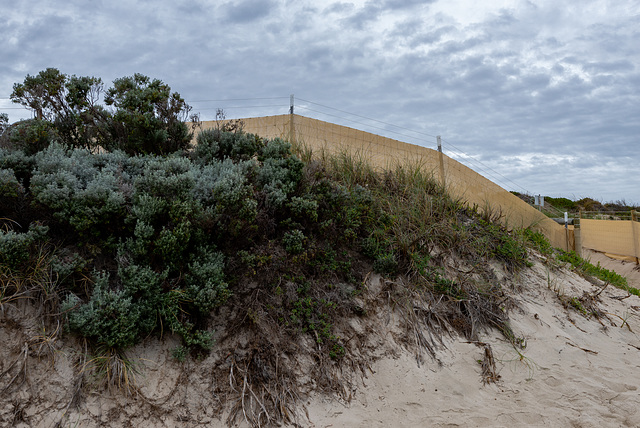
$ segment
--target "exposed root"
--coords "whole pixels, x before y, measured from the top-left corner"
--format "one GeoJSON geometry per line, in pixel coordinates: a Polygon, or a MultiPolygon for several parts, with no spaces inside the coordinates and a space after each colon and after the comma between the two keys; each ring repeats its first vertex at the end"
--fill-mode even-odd
{"type": "Polygon", "coordinates": [[[133,395],[138,393],[138,384],[137,380],[138,370],[137,363],[131,359],[122,351],[104,346],[100,346],[96,348],[95,356],[88,361],[84,362],[80,370],[81,374],[90,373],[92,381],[98,384],[105,385],[110,391],[117,390],[121,391],[126,395],[133,395]]]}
{"type": "Polygon", "coordinates": [[[25,342],[18,356],[9,366],[5,371],[0,374],[0,379],[11,373],[15,366],[17,370],[15,374],[8,382],[3,388],[1,392],[5,393],[15,382],[18,389],[28,378],[27,365],[28,359],[29,347],[28,343],[25,342]]]}
{"type": "Polygon", "coordinates": [[[258,427],[279,425],[286,423],[298,426],[298,411],[300,399],[296,385],[280,364],[277,353],[273,359],[264,360],[265,354],[254,349],[249,356],[241,361],[237,361],[234,356],[229,371],[229,386],[236,395],[235,402],[230,411],[227,422],[230,426],[234,425],[239,417],[253,427],[258,427]]]}
{"type": "Polygon", "coordinates": [[[484,357],[482,361],[481,366],[482,373],[481,373],[484,384],[495,383],[500,379],[500,375],[497,372],[495,361],[492,349],[489,343],[479,342],[478,345],[484,347],[484,357]]]}

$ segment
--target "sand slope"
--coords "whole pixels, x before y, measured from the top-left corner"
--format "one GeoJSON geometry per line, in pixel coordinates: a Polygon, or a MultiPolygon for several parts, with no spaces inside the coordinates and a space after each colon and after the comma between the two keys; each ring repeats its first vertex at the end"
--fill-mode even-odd
{"type": "MultiPolygon", "coordinates": [[[[575,310],[562,305],[561,300],[597,292],[598,287],[565,268],[551,268],[539,259],[532,268],[522,271],[516,281],[521,290],[513,295],[519,306],[511,311],[511,323],[514,333],[526,347],[517,350],[497,332],[486,332],[481,339],[491,346],[500,378],[497,383],[483,384],[479,361],[484,357],[484,348],[457,338],[447,338],[436,359],[428,358],[419,366],[412,351],[394,343],[394,320],[380,324],[378,332],[379,355],[391,355],[372,364],[368,376],[355,384],[350,403],[315,393],[305,401],[308,415],[298,419],[300,427],[503,427],[546,426],[603,427],[640,426],[640,299],[608,286],[600,295],[600,307],[607,317],[587,319],[575,310]]],[[[11,387],[2,393],[0,404],[0,427],[35,427],[75,426],[82,427],[224,427],[224,416],[219,415],[215,383],[215,351],[203,361],[187,361],[183,366],[171,359],[170,350],[176,343],[151,342],[132,350],[144,365],[139,396],[131,397],[88,390],[77,404],[69,406],[75,386],[73,382],[79,358],[72,348],[62,343],[57,346],[55,364],[30,354],[27,379],[20,388],[11,387]]],[[[25,349],[21,343],[38,326],[30,326],[28,316],[17,322],[8,320],[17,314],[8,308],[0,319],[0,373],[10,369],[0,380],[0,392],[17,372],[7,366],[25,349]]]]}
{"type": "Polygon", "coordinates": [[[526,340],[526,348],[519,353],[500,336],[491,333],[484,340],[492,345],[501,380],[496,384],[482,385],[479,361],[483,356],[482,348],[459,340],[451,340],[440,354],[441,368],[435,361],[420,369],[409,353],[403,353],[399,358],[379,361],[362,387],[356,392],[356,400],[347,406],[337,402],[316,397],[309,408],[314,427],[384,427],[395,426],[418,427],[508,427],[542,426],[607,427],[640,427],[640,318],[640,299],[634,296],[621,300],[615,298],[627,295],[620,290],[607,288],[601,295],[602,305],[610,320],[588,320],[573,310],[567,311],[559,302],[558,295],[580,296],[583,291],[592,292],[598,288],[564,269],[556,272],[550,271],[542,264],[536,264],[533,270],[524,274],[522,280],[525,290],[519,297],[520,309],[511,315],[513,331],[526,340]]]}

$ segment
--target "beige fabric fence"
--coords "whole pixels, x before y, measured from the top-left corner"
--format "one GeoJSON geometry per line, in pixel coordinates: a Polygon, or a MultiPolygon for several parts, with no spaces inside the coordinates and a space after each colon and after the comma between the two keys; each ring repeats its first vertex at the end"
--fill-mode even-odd
{"type": "MultiPolygon", "coordinates": [[[[324,150],[328,153],[336,153],[346,150],[357,153],[366,158],[373,164],[383,168],[389,167],[408,162],[420,165],[440,180],[444,179],[445,186],[452,196],[463,199],[471,206],[476,205],[482,209],[488,209],[501,213],[508,227],[532,227],[543,232],[554,246],[568,250],[573,250],[573,231],[567,230],[514,195],[462,164],[435,150],[387,138],[355,129],[297,115],[281,115],[242,119],[245,131],[267,138],[278,137],[307,146],[315,152],[324,150]],[[444,178],[440,174],[440,154],[444,164],[444,178]]],[[[215,121],[202,122],[202,130],[221,125],[215,121]]]]}
{"type": "Polygon", "coordinates": [[[613,254],[634,257],[637,261],[640,256],[640,222],[632,220],[611,220],[589,219],[580,219],[580,224],[582,243],[582,247],[613,254]]]}

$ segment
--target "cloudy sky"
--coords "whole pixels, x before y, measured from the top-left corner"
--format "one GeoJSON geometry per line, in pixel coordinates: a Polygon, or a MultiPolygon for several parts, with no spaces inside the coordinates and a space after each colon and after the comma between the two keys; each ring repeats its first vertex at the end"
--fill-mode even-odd
{"type": "Polygon", "coordinates": [[[101,77],[108,88],[114,79],[139,72],[164,81],[183,96],[205,120],[213,118],[216,108],[224,108],[228,117],[248,117],[288,113],[290,94],[295,94],[296,113],[376,133],[435,149],[437,135],[442,135],[444,151],[509,190],[576,199],[589,196],[604,202],[623,199],[640,204],[640,0],[424,0],[345,1],[269,0],[214,1],[210,0],[48,0],[16,1],[0,0],[0,112],[9,113],[11,122],[31,115],[9,101],[13,84],[50,66],[70,75],[101,77]]]}

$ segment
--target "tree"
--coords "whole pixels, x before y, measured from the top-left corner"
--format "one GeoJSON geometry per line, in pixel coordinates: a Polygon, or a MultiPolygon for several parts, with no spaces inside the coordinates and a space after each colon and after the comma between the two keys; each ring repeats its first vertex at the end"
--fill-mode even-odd
{"type": "Polygon", "coordinates": [[[18,103],[34,111],[37,120],[44,120],[53,124],[60,139],[65,143],[73,147],[80,147],[92,149],[103,143],[106,136],[105,125],[109,120],[110,114],[99,104],[100,96],[103,91],[103,85],[100,78],[88,77],[67,76],[54,68],[48,68],[33,76],[27,75],[23,83],[15,83],[11,97],[13,102],[18,103]]]}
{"type": "MultiPolygon", "coordinates": [[[[91,150],[100,147],[110,150],[120,149],[130,154],[165,154],[185,149],[191,141],[192,135],[184,121],[188,119],[191,108],[179,94],[161,81],[139,74],[114,80],[114,86],[107,90],[104,97],[104,103],[113,108],[109,110],[99,103],[104,92],[101,78],[68,76],[53,68],[48,68],[33,76],[27,75],[23,83],[14,84],[11,100],[34,111],[36,119],[26,125],[42,126],[42,121],[52,124],[55,131],[55,138],[72,147],[79,147],[91,150]]],[[[190,119],[197,121],[197,116],[193,115],[190,119]]],[[[40,150],[40,145],[31,149],[40,150]]],[[[23,129],[24,133],[34,134],[23,129]]]]}
{"type": "Polygon", "coordinates": [[[65,100],[65,86],[66,76],[58,70],[54,68],[47,68],[35,76],[27,75],[23,83],[18,83],[14,84],[11,99],[14,103],[19,103],[35,112],[37,119],[43,119],[51,121],[64,109],[65,100]]]}
{"type": "Polygon", "coordinates": [[[191,108],[177,92],[172,93],[170,87],[157,79],[152,80],[146,76],[137,73],[132,76],[114,80],[114,86],[106,92],[105,103],[116,108],[109,127],[113,139],[111,148],[118,148],[128,153],[145,153],[166,154],[187,148],[191,141],[192,135],[184,121],[188,118],[191,108]]]}

